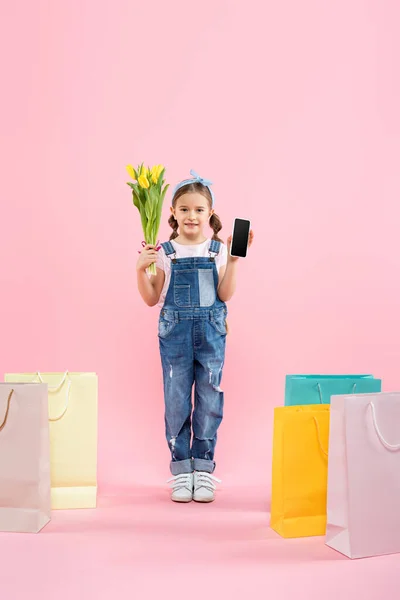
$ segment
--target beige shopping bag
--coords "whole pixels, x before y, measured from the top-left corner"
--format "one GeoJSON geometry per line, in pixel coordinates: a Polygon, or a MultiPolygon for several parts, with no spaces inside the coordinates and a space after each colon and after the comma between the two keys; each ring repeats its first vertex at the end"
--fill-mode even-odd
{"type": "Polygon", "coordinates": [[[98,382],[96,373],[36,373],[5,374],[5,379],[9,382],[28,382],[36,381],[48,383],[51,473],[51,503],[53,509],[95,508],[97,499],[97,430],[98,398],[98,382]]]}
{"type": "Polygon", "coordinates": [[[0,383],[0,532],[18,532],[37,533],[50,521],[51,515],[49,430],[48,419],[48,393],[46,384],[12,384],[0,383]]]}

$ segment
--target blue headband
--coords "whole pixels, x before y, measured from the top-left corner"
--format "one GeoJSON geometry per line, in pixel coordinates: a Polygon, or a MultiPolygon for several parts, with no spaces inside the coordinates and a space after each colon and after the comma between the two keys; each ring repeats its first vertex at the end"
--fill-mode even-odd
{"type": "Polygon", "coordinates": [[[173,192],[173,198],[177,191],[183,186],[195,183],[199,183],[207,187],[210,193],[212,200],[212,208],[214,205],[214,200],[215,200],[213,192],[211,189],[212,181],[207,180],[200,177],[194,170],[189,171],[193,178],[184,180],[177,184],[173,192]]]}

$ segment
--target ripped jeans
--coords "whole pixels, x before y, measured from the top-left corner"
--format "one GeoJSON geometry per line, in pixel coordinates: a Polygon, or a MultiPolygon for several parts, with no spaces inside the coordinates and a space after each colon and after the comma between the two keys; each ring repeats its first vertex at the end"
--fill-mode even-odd
{"type": "Polygon", "coordinates": [[[220,387],[225,356],[226,332],[226,307],[222,304],[209,310],[185,310],[162,309],[159,324],[159,339],[164,385],[166,435],[171,453],[170,469],[173,475],[198,471],[213,472],[215,468],[214,455],[217,438],[217,431],[223,417],[224,394],[220,387]],[[192,392],[194,384],[194,407],[192,401],[192,392]]]}

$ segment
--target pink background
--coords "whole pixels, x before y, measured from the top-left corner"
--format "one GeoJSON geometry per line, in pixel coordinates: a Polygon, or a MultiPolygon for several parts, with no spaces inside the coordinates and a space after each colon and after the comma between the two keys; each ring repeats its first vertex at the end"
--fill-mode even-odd
{"type": "MultiPolygon", "coordinates": [[[[171,184],[187,176],[191,167],[215,181],[218,213],[224,223],[223,238],[228,236],[234,216],[252,219],[256,240],[248,258],[240,264],[238,292],[230,304],[228,351],[223,383],[227,406],[217,451],[218,475],[227,483],[270,484],[272,407],[283,402],[284,377],[287,372],[371,372],[384,378],[384,390],[400,389],[400,329],[399,158],[400,154],[399,5],[395,0],[322,2],[318,0],[268,2],[219,0],[150,2],[80,0],[71,2],[2,2],[0,10],[2,75],[0,281],[2,314],[0,371],[61,370],[98,371],[100,382],[99,478],[101,491],[162,482],[169,476],[169,455],[164,438],[163,405],[157,334],[157,309],[146,308],[136,289],[135,261],[142,236],[137,212],[132,203],[125,170],[126,163],[165,163],[171,184]]],[[[161,238],[169,236],[167,195],[161,238]]]]}

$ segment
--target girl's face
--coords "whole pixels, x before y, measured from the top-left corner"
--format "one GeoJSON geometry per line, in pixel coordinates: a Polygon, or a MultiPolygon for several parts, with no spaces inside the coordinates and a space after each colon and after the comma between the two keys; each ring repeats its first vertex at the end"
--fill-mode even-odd
{"type": "Polygon", "coordinates": [[[186,236],[184,237],[193,238],[202,233],[203,229],[209,220],[214,211],[210,209],[208,200],[202,194],[195,192],[191,193],[187,193],[180,197],[177,201],[175,208],[171,207],[171,211],[178,223],[179,230],[180,234],[186,236]]]}

